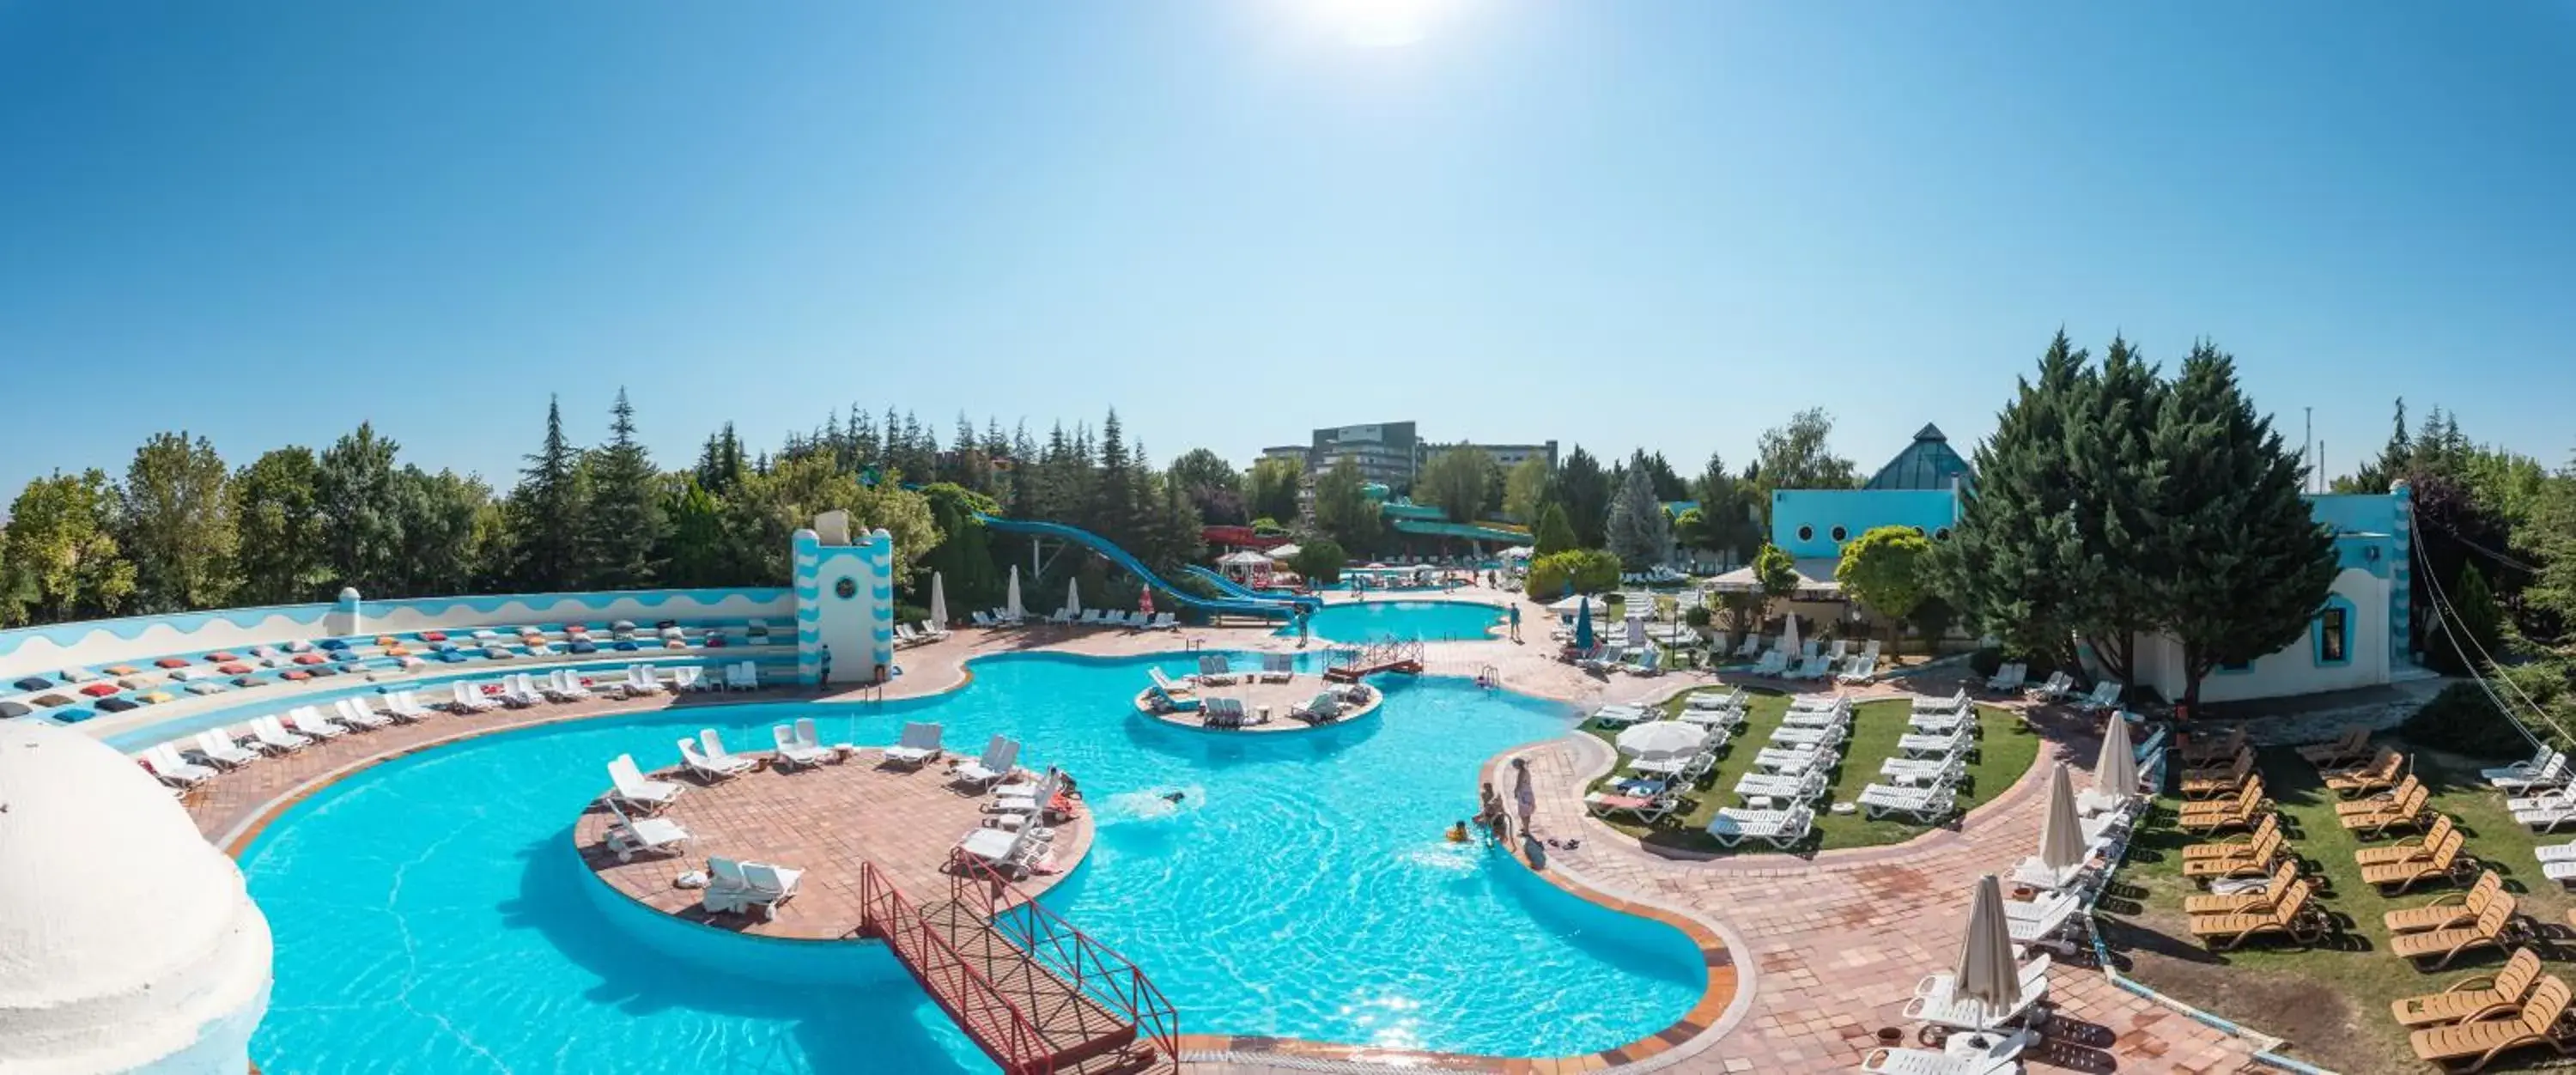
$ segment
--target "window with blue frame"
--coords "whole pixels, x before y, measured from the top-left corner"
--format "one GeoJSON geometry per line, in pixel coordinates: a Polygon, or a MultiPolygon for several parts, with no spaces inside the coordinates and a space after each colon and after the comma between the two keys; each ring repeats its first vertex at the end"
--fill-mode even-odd
{"type": "Polygon", "coordinates": [[[2350,658],[2350,641],[2351,610],[2342,604],[2331,604],[2319,613],[2316,623],[2316,660],[2319,665],[2348,665],[2350,658]]]}

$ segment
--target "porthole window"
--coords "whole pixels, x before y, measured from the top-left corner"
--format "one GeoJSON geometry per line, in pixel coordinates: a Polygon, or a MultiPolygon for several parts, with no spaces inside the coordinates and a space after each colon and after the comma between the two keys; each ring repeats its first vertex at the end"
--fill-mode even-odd
{"type": "Polygon", "coordinates": [[[1947,542],[1951,536],[1950,528],[1944,527],[1934,529],[1932,536],[1935,541],[1942,542],[1947,542]]]}
{"type": "Polygon", "coordinates": [[[1918,537],[1926,536],[1926,532],[1924,528],[1918,525],[1911,527],[1913,534],[1918,537]]]}
{"type": "Polygon", "coordinates": [[[1804,542],[1811,541],[1814,536],[1814,530],[1812,526],[1807,525],[1803,525],[1798,528],[1797,535],[1799,541],[1804,542]]]}
{"type": "Polygon", "coordinates": [[[841,599],[846,600],[854,598],[857,592],[857,586],[853,577],[843,576],[834,583],[834,593],[841,599]]]}
{"type": "Polygon", "coordinates": [[[1830,535],[1832,541],[1837,544],[1845,542],[1848,537],[1846,528],[1838,525],[1832,528],[1830,535]]]}

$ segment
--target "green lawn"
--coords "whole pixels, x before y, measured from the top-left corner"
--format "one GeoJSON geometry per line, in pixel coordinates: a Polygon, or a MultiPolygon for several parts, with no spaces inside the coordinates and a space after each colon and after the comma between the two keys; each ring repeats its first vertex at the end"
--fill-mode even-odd
{"type": "MultiPolygon", "coordinates": [[[[1750,702],[1746,727],[1732,739],[1715,772],[1687,798],[1686,805],[1652,828],[1626,820],[1610,820],[1611,825],[1652,845],[1729,854],[1705,832],[1707,822],[1721,807],[1741,805],[1732,790],[1787,713],[1793,695],[1773,690],[1749,687],[1750,702]]],[[[1960,797],[1962,812],[2012,786],[2036,759],[2041,740],[2010,711],[1979,705],[1980,752],[1972,761],[1960,797]]],[[[1906,733],[1911,701],[1896,699],[1864,703],[1856,708],[1852,739],[1846,744],[1829,801],[1850,801],[1878,777],[1881,761],[1897,755],[1896,742],[1906,733]]],[[[1893,844],[1925,831],[1928,827],[1899,817],[1868,821],[1858,812],[1838,816],[1819,808],[1815,835],[1800,851],[1893,844]]],[[[1606,741],[1615,741],[1616,731],[1585,724],[1586,730],[1606,741]]],[[[1674,698],[1664,706],[1667,713],[1679,713],[1687,696],[1674,698]]],[[[1770,851],[1768,845],[1747,844],[1738,851],[1770,851]]]]}
{"type": "MultiPolygon", "coordinates": [[[[2351,1075],[2424,1071],[2388,1011],[2396,998],[2439,991],[2456,979],[2493,970],[2505,954],[2465,955],[2440,971],[2424,972],[2390,953],[2382,916],[2387,910],[2423,904],[2465,886],[2419,883],[2406,894],[2387,898],[2362,882],[2352,854],[2364,844],[2341,827],[2317,771],[2287,748],[2260,753],[2260,771],[2283,816],[2284,832],[2308,874],[2326,879],[2324,903],[2340,933],[2312,949],[2262,939],[2234,952],[2210,953],[2189,935],[2180,901],[2200,889],[2180,876],[2180,847],[2198,840],[2173,827],[2173,800],[2162,800],[2104,901],[2106,935],[2132,977],[2184,1002],[2291,1041],[2290,1055],[2351,1075]]],[[[2510,818],[2502,795],[2486,788],[2476,773],[2485,763],[2416,751],[2415,770],[2433,793],[2432,808],[2451,814],[2468,838],[2465,850],[2496,870],[2545,935],[2566,944],[2568,895],[2544,878],[2533,856],[2534,837],[2510,818]]],[[[2510,1056],[2492,1070],[2531,1070],[2556,1056],[2545,1049],[2510,1056]]],[[[2536,946],[2552,972],[2576,982],[2576,965],[2546,944],[2536,946]]],[[[2561,842],[2576,837],[2571,831],[2541,840],[2561,842]]]]}

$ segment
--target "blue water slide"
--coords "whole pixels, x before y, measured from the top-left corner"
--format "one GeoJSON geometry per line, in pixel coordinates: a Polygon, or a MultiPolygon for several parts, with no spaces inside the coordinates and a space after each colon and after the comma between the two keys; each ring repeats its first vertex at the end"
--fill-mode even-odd
{"type": "Polygon", "coordinates": [[[1298,606],[1284,599],[1232,597],[1208,599],[1172,585],[1122,548],[1094,533],[1063,524],[978,515],[978,520],[994,531],[1055,538],[1081,545],[1102,556],[1149,585],[1165,592],[1181,605],[1213,614],[1288,619],[1298,606]]]}
{"type": "Polygon", "coordinates": [[[1183,570],[1192,576],[1208,582],[1227,595],[1238,598],[1260,600],[1287,601],[1308,609],[1320,608],[1322,602],[1320,598],[1310,595],[1298,595],[1275,593],[1266,593],[1252,589],[1220,573],[1196,564],[1183,565],[1183,570]]]}

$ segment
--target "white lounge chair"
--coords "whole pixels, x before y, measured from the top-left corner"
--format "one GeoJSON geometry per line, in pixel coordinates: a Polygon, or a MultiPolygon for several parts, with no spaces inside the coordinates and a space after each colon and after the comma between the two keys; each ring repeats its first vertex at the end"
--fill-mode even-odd
{"type": "Polygon", "coordinates": [[[937,758],[941,752],[942,725],[934,722],[907,722],[897,745],[886,749],[884,755],[887,761],[917,768],[937,758]]]}
{"type": "Polygon", "coordinates": [[[743,862],[721,857],[709,857],[710,882],[702,897],[702,903],[709,914],[758,912],[764,919],[774,918],[777,906],[794,897],[803,871],[759,862],[743,862]]]}
{"type": "Polygon", "coordinates": [[[2048,894],[2051,899],[2070,896],[2087,887],[2094,873],[2089,856],[2085,860],[2065,868],[2051,868],[2035,854],[2020,860],[2005,880],[2048,894]]]}
{"type": "Polygon", "coordinates": [[[1741,711],[1747,708],[1750,700],[1741,687],[1722,690],[1709,689],[1690,693],[1685,700],[1685,710],[1714,711],[1741,711]]]}
{"type": "Polygon", "coordinates": [[[918,627],[917,633],[926,641],[938,641],[946,638],[951,634],[945,626],[929,620],[924,620],[918,627]]]}
{"type": "Polygon", "coordinates": [[[252,737],[262,751],[273,754],[289,753],[311,745],[314,739],[287,730],[276,716],[268,716],[254,719],[249,726],[252,732],[252,737]]]}
{"type": "Polygon", "coordinates": [[[1655,713],[1642,707],[1628,704],[1608,704],[1596,709],[1591,718],[1596,725],[1603,728],[1620,728],[1657,718],[1655,713]]]}
{"type": "Polygon", "coordinates": [[[221,769],[237,769],[257,759],[258,754],[237,744],[220,730],[201,731],[194,739],[194,754],[221,769]]]}
{"type": "Polygon", "coordinates": [[[2029,1031],[2022,1031],[1998,1039],[1985,1049],[1960,1055],[1928,1049],[1894,1047],[1874,1049],[1866,1055],[1857,1070],[1868,1075],[2023,1075],[2025,1068],[2017,1059],[2035,1037],[2029,1031]]]}
{"type": "Polygon", "coordinates": [[[1784,850],[1804,840],[1812,829],[1813,811],[1802,804],[1783,810],[1754,810],[1729,808],[1717,810],[1706,827],[1709,834],[1723,846],[1733,847],[1747,840],[1759,841],[1784,850]]]}
{"type": "Polygon", "coordinates": [[[543,701],[543,697],[534,684],[533,677],[525,672],[504,677],[501,698],[504,704],[517,708],[533,707],[543,701]]]}
{"type": "Polygon", "coordinates": [[[750,691],[757,690],[761,687],[757,665],[750,661],[744,661],[729,667],[727,689],[750,691]]]}
{"type": "Polygon", "coordinates": [[[1875,679],[1875,669],[1877,661],[1876,657],[1856,656],[1848,661],[1842,670],[1836,676],[1837,681],[1846,684],[1865,684],[1875,679]]]}
{"type": "Polygon", "coordinates": [[[352,696],[340,699],[334,703],[332,719],[344,725],[361,730],[380,730],[392,725],[392,719],[373,710],[362,698],[352,696]]]}
{"type": "Polygon", "coordinates": [[[594,695],[579,675],[568,669],[555,669],[549,676],[547,680],[540,688],[541,693],[552,700],[569,703],[591,699],[594,695]]]}
{"type": "Polygon", "coordinates": [[[1739,779],[1734,788],[1736,794],[1748,799],[1762,798],[1795,801],[1807,801],[1824,794],[1828,787],[1823,770],[1811,769],[1797,775],[1747,773],[1739,779]]]}
{"type": "Polygon", "coordinates": [[[1956,809],[1956,793],[1954,786],[1938,783],[1922,787],[1887,785],[1873,783],[1864,788],[1856,800],[1866,817],[1875,819],[1899,813],[1926,824],[1938,821],[1956,809]]]}
{"type": "Polygon", "coordinates": [[[819,738],[815,721],[809,717],[800,717],[793,722],[794,738],[800,747],[822,751],[834,759],[846,757],[855,748],[848,742],[825,744],[819,738]]]}
{"type": "Polygon", "coordinates": [[[982,808],[988,813],[1010,815],[1036,815],[1051,801],[1061,785],[1061,772],[1051,767],[1035,784],[1010,784],[997,789],[994,799],[982,808]]]}
{"type": "Polygon", "coordinates": [[[1917,734],[1942,735],[1954,734],[1963,730],[1973,730],[1977,723],[1975,711],[1971,708],[1954,711],[1923,711],[1910,714],[1908,727],[1917,734]]]}
{"type": "Polygon", "coordinates": [[[998,626],[998,621],[983,611],[970,611],[970,620],[973,625],[980,628],[992,628],[998,626]]]}
{"type": "Polygon", "coordinates": [[[420,702],[415,691],[409,689],[395,692],[387,696],[387,713],[396,721],[408,723],[424,721],[433,713],[420,702]]]}
{"type": "Polygon", "coordinates": [[[1026,876],[1047,848],[1036,826],[1023,826],[1016,830],[980,827],[968,833],[955,847],[952,853],[959,858],[988,865],[1004,875],[1015,879],[1026,876]]]}
{"type": "Polygon", "coordinates": [[[1773,748],[1762,748],[1752,759],[1755,767],[1765,771],[1786,775],[1798,775],[1812,771],[1821,772],[1829,771],[1841,761],[1839,751],[1809,747],[1795,748],[1773,748]]]}
{"type": "Polygon", "coordinates": [[[2490,785],[2500,790],[2509,792],[2564,788],[2570,783],[2571,759],[2566,753],[2551,752],[2549,759],[2537,768],[2524,773],[2488,771],[2485,775],[2490,785]]]}
{"type": "Polygon", "coordinates": [[[286,723],[293,731],[316,739],[329,740],[348,733],[346,728],[330,723],[313,706],[293,707],[285,717],[286,723]]]}
{"type": "Polygon", "coordinates": [[[179,754],[175,744],[166,742],[151,747],[138,757],[146,769],[166,784],[176,787],[190,787],[200,784],[216,775],[215,769],[185,761],[179,754]]]}
{"type": "Polygon", "coordinates": [[[658,813],[676,801],[685,790],[685,786],[674,782],[648,779],[641,773],[630,754],[622,754],[608,763],[607,769],[612,781],[614,799],[647,813],[658,813]]]}
{"type": "Polygon", "coordinates": [[[719,765],[705,755],[698,743],[688,738],[680,738],[676,743],[685,768],[710,783],[718,782],[729,779],[753,768],[754,763],[746,759],[731,759],[729,764],[719,765]]]}
{"type": "Polygon", "coordinates": [[[2019,693],[2027,682],[2027,663],[2002,663],[1995,674],[1986,681],[1985,690],[1992,693],[2019,693]]]}
{"type": "Polygon", "coordinates": [[[2074,703],[2079,710],[2090,712],[2100,712],[2118,708],[2123,685],[2117,681],[2105,680],[2096,684],[2094,690],[2074,703]]]}
{"type": "Polygon", "coordinates": [[[1879,774],[1893,782],[1905,784],[1916,784],[1959,781],[1965,774],[1967,759],[1964,753],[1953,753],[1945,756],[1926,758],[1891,758],[1884,760],[1879,774]]]}
{"type": "Polygon", "coordinates": [[[817,767],[830,757],[830,753],[817,746],[807,746],[799,740],[791,725],[773,725],[771,730],[776,759],[776,766],[783,769],[798,767],[817,767]]]}
{"type": "Polygon", "coordinates": [[[2049,956],[2042,956],[2018,969],[2019,995],[1999,1013],[1981,1002],[1956,997],[1956,976],[1946,972],[1930,975],[1918,982],[1914,998],[1903,1007],[1903,1017],[1957,1030],[1976,1032],[1993,1031],[2034,1021],[2044,1012],[2048,989],[2049,956]]]}
{"type": "Polygon", "coordinates": [[[708,689],[703,668],[693,665],[684,665],[672,669],[672,677],[668,689],[674,693],[703,690],[708,689]]]}
{"type": "Polygon", "coordinates": [[[1900,736],[1897,748],[1908,757],[1919,758],[1935,757],[1973,752],[1974,746],[1974,728],[1964,724],[1944,733],[1919,733],[1900,736]]]}
{"type": "Polygon", "coordinates": [[[1782,726],[1796,728],[1821,728],[1848,726],[1852,716],[1851,710],[1845,709],[1822,709],[1792,710],[1783,715],[1782,726]]]}
{"type": "Polygon", "coordinates": [[[1009,776],[1015,767],[1020,745],[1017,741],[995,734],[978,759],[960,764],[951,774],[951,782],[981,789],[987,788],[1009,776]]]}
{"type": "Polygon", "coordinates": [[[1832,661],[1821,655],[1808,656],[1788,678],[1799,680],[1822,680],[1828,678],[1832,670],[1832,661]]]}
{"type": "Polygon", "coordinates": [[[702,729],[699,735],[702,754],[713,764],[721,768],[732,768],[738,766],[749,768],[757,767],[757,760],[731,754],[717,731],[712,728],[702,729]]]}
{"type": "Polygon", "coordinates": [[[1585,795],[1586,806],[1594,813],[1605,817],[1625,814],[1647,825],[1656,824],[1679,808],[1682,798],[1677,792],[1668,787],[1652,794],[1630,794],[1614,791],[1596,791],[1585,795]]]}
{"type": "Polygon", "coordinates": [[[452,683],[450,707],[460,715],[487,712],[495,708],[497,704],[472,685],[462,681],[452,683]]]}
{"type": "Polygon", "coordinates": [[[626,677],[619,685],[628,697],[640,697],[663,692],[664,685],[655,675],[651,665],[639,664],[628,665],[626,677]]]}
{"type": "Polygon", "coordinates": [[[621,863],[631,861],[636,854],[647,852],[664,853],[678,853],[693,836],[676,821],[657,817],[634,818],[628,815],[613,800],[606,804],[616,819],[604,837],[605,846],[621,863]]]}
{"type": "Polygon", "coordinates": [[[2027,691],[2027,695],[2034,699],[2044,701],[2061,701],[2074,696],[2074,681],[2070,674],[2061,670],[2052,673],[2042,684],[2027,691]]]}
{"type": "Polygon", "coordinates": [[[1175,614],[1168,612],[1162,612],[1156,614],[1150,626],[1153,630],[1168,630],[1177,629],[1179,625],[1175,614]]]}
{"type": "Polygon", "coordinates": [[[1974,703],[1963,687],[1950,696],[1942,697],[1919,696],[1911,699],[1911,712],[1918,714],[1948,714],[1966,710],[1974,703]]]}
{"type": "Polygon", "coordinates": [[[1763,650],[1762,639],[1758,633],[1748,633],[1741,644],[1733,651],[1733,656],[1740,659],[1757,657],[1763,650]]]}
{"type": "Polygon", "coordinates": [[[1838,746],[1848,738],[1848,728],[1842,724],[1820,728],[1809,728],[1781,727],[1774,730],[1769,741],[1776,745],[1794,747],[1807,746],[1825,748],[1838,746]]]}

